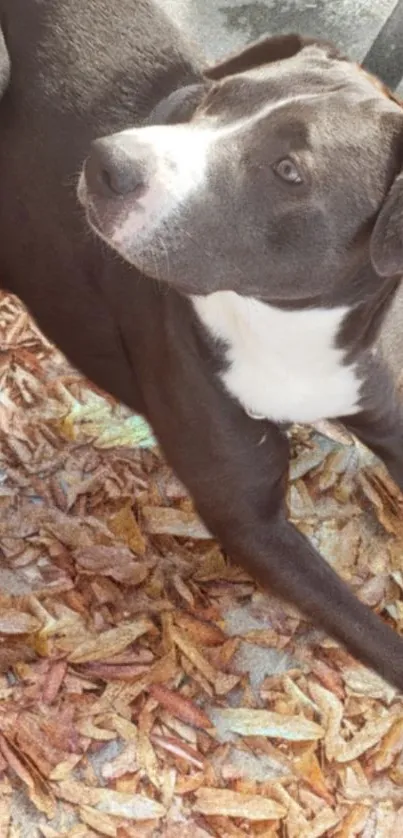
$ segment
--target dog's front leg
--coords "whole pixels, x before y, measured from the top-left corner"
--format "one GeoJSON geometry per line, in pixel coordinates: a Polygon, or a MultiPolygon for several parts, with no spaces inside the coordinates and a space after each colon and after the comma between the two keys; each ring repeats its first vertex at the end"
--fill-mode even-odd
{"type": "Polygon", "coordinates": [[[332,635],[344,643],[351,653],[403,690],[403,640],[365,605],[360,602],[303,535],[287,520],[284,500],[288,471],[288,441],[274,424],[252,420],[223,393],[205,381],[203,388],[198,383],[196,370],[193,385],[183,389],[171,378],[171,387],[163,393],[160,388],[153,390],[153,404],[149,412],[156,432],[168,459],[193,497],[197,510],[212,534],[219,539],[225,551],[265,586],[299,607],[307,616],[320,624],[332,635]]]}
{"type": "Polygon", "coordinates": [[[377,362],[368,370],[362,390],[362,410],[353,416],[340,418],[344,425],[350,431],[382,460],[399,488],[403,491],[403,403],[388,369],[381,362],[377,362]]]}

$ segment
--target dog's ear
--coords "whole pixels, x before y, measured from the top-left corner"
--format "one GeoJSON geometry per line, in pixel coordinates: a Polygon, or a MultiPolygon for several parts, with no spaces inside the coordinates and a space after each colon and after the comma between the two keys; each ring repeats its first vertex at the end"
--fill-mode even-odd
{"type": "Polygon", "coordinates": [[[403,171],[395,179],[378,216],[372,234],[370,242],[370,253],[372,264],[377,274],[382,277],[391,277],[403,273],[403,171]]]}
{"type": "Polygon", "coordinates": [[[310,46],[318,46],[330,57],[343,58],[334,44],[325,40],[292,34],[278,36],[266,37],[250,44],[242,50],[229,56],[206,70],[204,74],[207,78],[215,81],[230,75],[244,72],[265,64],[276,62],[294,56],[304,48],[310,46]]]}
{"type": "Polygon", "coordinates": [[[183,123],[189,121],[194,112],[199,105],[207,91],[210,82],[205,82],[197,83],[177,89],[167,97],[160,101],[152,111],[147,121],[147,125],[162,125],[183,123]]]}

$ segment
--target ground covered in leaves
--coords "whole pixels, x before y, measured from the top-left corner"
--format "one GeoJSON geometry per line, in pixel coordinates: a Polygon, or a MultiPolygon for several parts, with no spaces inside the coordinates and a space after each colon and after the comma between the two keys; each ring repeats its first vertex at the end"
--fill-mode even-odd
{"type": "MultiPolygon", "coordinates": [[[[3,294],[0,303],[0,835],[5,838],[188,838],[233,838],[397,837],[403,818],[403,704],[394,690],[357,663],[291,608],[259,590],[246,574],[231,566],[195,516],[185,492],[165,466],[145,425],[93,389],[44,341],[17,301],[3,294]]],[[[382,468],[361,448],[302,429],[295,431],[289,498],[290,515],[362,598],[399,630],[403,621],[403,524],[401,499],[382,468]]]]}

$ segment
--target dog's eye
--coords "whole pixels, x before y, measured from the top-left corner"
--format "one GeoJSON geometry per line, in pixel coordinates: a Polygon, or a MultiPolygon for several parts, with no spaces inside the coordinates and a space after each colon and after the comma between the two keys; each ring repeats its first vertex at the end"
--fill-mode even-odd
{"type": "Polygon", "coordinates": [[[273,168],[276,174],[288,183],[293,184],[301,184],[303,180],[296,166],[293,161],[289,158],[283,158],[275,164],[273,168]]]}

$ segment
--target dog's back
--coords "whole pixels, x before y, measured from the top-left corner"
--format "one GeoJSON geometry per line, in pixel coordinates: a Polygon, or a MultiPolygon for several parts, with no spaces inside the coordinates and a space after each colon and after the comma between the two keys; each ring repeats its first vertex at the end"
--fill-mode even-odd
{"type": "MultiPolygon", "coordinates": [[[[1,234],[0,271],[2,285],[22,298],[43,330],[84,373],[122,401],[137,407],[133,367],[129,365],[114,311],[123,302],[108,282],[112,264],[115,284],[120,276],[124,288],[126,275],[129,296],[135,273],[89,234],[76,198],[76,178],[93,138],[133,123],[140,124],[158,101],[179,86],[193,81],[198,73],[197,62],[175,28],[156,4],[143,0],[121,0],[116,9],[106,0],[0,0],[0,18],[12,67],[11,82],[0,104],[0,178],[1,182],[0,223],[1,234]]],[[[143,323],[140,297],[130,317],[134,337],[136,316],[143,323]]],[[[155,290],[148,284],[143,293],[155,298],[155,290]]]]}

